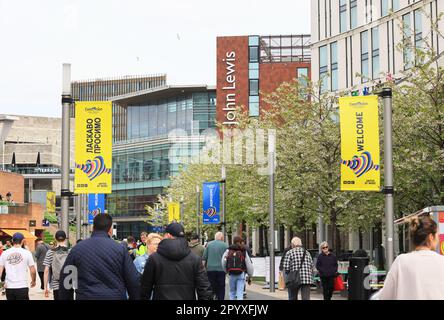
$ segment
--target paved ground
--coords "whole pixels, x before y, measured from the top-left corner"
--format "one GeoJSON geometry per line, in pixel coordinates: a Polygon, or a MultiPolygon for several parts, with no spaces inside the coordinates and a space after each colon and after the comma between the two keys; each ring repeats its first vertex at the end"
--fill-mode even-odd
{"type": "MultiPolygon", "coordinates": [[[[288,294],[286,290],[282,291],[277,289],[274,293],[270,293],[268,289],[263,289],[263,285],[259,283],[252,283],[251,285],[247,285],[247,295],[246,300],[288,300],[288,294]]],[[[30,300],[53,300],[52,292],[48,298],[44,298],[44,292],[40,288],[40,281],[38,278],[36,287],[30,289],[30,300]]],[[[311,294],[311,300],[323,300],[322,294],[316,293],[316,291],[312,289],[311,294]]],[[[336,293],[333,297],[333,300],[345,300],[345,298],[336,293]]],[[[6,296],[1,294],[0,300],[6,300],[6,296]]],[[[227,292],[226,298],[228,301],[228,282],[227,284],[226,290],[227,292]]]]}

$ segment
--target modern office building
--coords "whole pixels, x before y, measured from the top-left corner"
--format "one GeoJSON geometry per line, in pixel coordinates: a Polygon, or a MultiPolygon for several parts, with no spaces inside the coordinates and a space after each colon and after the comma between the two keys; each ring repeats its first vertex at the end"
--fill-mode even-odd
{"type": "MultiPolygon", "coordinates": [[[[409,68],[414,62],[414,54],[412,49],[398,50],[397,46],[408,38],[412,44],[419,48],[423,47],[426,40],[439,53],[444,52],[444,39],[431,29],[431,21],[435,21],[444,10],[444,0],[438,0],[312,0],[311,4],[312,56],[312,78],[315,82],[323,78],[321,90],[332,91],[355,88],[361,89],[373,81],[385,81],[386,77],[397,79],[402,78],[400,72],[409,68]]],[[[439,30],[444,30],[444,20],[439,21],[439,30]]]]}
{"type": "Polygon", "coordinates": [[[113,142],[113,193],[107,196],[107,209],[117,223],[117,237],[121,239],[129,235],[138,236],[141,231],[151,230],[150,226],[146,223],[147,217],[146,205],[152,206],[158,201],[157,196],[164,193],[164,188],[170,185],[170,177],[178,174],[180,165],[178,158],[174,156],[176,151],[182,156],[197,155],[204,143],[203,138],[198,134],[206,129],[215,127],[216,105],[216,88],[202,85],[166,86],[139,91],[112,98],[113,103],[123,109],[126,115],[126,121],[118,124],[117,130],[124,133],[125,139],[113,142]],[[174,130],[182,130],[182,135],[188,137],[178,145],[178,140],[168,135],[174,130]]]}
{"type": "Polygon", "coordinates": [[[264,95],[271,93],[282,83],[305,77],[310,77],[311,69],[310,35],[294,35],[260,36],[255,35],[251,36],[217,37],[217,121],[230,127],[236,126],[236,106],[243,106],[250,116],[259,117],[262,109],[267,107],[263,100],[264,95]]]}
{"type": "MultiPolygon", "coordinates": [[[[157,74],[159,75],[136,76],[130,76],[106,78],[80,81],[73,81],[71,84],[73,99],[77,101],[104,101],[108,100],[112,97],[166,85],[166,74],[157,74]]],[[[126,139],[126,131],[120,131],[125,127],[126,119],[126,110],[113,103],[113,141],[121,141],[126,139]]],[[[71,114],[74,118],[74,110],[71,110],[71,114]]]]}

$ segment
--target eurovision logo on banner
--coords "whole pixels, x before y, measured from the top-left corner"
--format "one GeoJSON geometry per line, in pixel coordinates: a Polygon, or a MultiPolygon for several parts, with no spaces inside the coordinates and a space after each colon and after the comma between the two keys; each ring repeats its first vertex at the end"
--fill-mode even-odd
{"type": "Polygon", "coordinates": [[[112,159],[112,103],[107,101],[88,101],[86,102],[76,102],[75,151],[75,193],[80,194],[111,193],[112,183],[111,177],[112,159]]]}
{"type": "Polygon", "coordinates": [[[220,224],[220,187],[219,182],[205,182],[202,189],[203,195],[203,224],[220,224]]]}
{"type": "Polygon", "coordinates": [[[47,213],[55,213],[56,211],[56,193],[53,191],[47,191],[46,196],[46,209],[47,213]]]}
{"type": "Polygon", "coordinates": [[[92,225],[94,220],[95,216],[99,214],[104,213],[105,209],[105,194],[89,194],[88,197],[88,224],[92,225]]]}
{"type": "Polygon", "coordinates": [[[372,96],[365,96],[343,97],[339,98],[340,118],[341,144],[341,191],[380,191],[380,159],[379,136],[378,113],[378,97],[374,95],[372,96]]]}
{"type": "Polygon", "coordinates": [[[180,204],[175,202],[171,202],[167,204],[168,212],[168,222],[170,223],[174,222],[172,221],[179,222],[180,220],[180,204]]]}

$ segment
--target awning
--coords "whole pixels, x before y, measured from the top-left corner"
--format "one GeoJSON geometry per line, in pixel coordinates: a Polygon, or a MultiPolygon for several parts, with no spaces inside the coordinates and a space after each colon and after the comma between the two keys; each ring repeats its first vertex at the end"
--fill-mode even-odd
{"type": "Polygon", "coordinates": [[[26,240],[27,239],[34,240],[34,241],[38,238],[32,234],[28,231],[24,229],[0,229],[0,231],[1,231],[11,236],[11,237],[17,232],[19,232],[23,234],[26,240]]]}
{"type": "Polygon", "coordinates": [[[437,212],[441,212],[444,211],[444,206],[431,206],[433,207],[428,207],[418,211],[414,213],[403,217],[394,221],[394,225],[409,223],[412,218],[417,216],[419,217],[423,215],[429,215],[437,212]]]}

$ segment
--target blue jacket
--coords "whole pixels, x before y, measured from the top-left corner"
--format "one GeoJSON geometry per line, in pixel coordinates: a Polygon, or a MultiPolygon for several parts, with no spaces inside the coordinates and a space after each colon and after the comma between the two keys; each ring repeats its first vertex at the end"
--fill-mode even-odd
{"type": "Polygon", "coordinates": [[[72,248],[66,260],[61,273],[59,295],[61,299],[69,299],[70,295],[70,290],[63,285],[66,277],[72,278],[75,273],[71,271],[77,268],[78,282],[76,293],[76,300],[126,300],[129,296],[129,299],[139,299],[140,295],[140,290],[139,275],[126,249],[110,238],[106,232],[100,231],[94,231],[90,238],[82,241],[72,248]]]}

